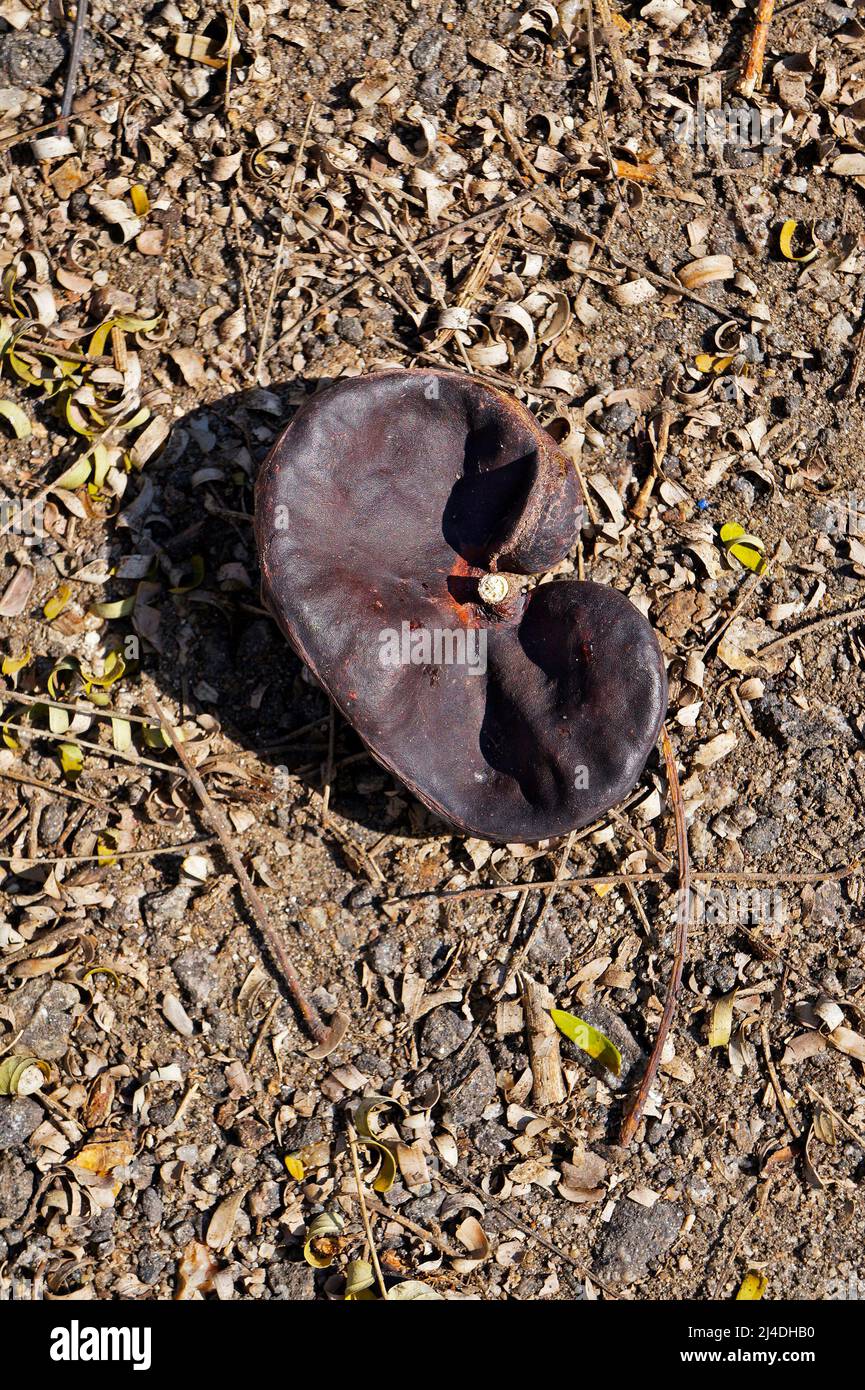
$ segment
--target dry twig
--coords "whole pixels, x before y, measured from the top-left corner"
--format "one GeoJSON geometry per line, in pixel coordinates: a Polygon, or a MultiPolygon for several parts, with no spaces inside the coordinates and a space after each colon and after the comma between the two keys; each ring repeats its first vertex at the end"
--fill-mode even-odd
{"type": "Polygon", "coordinates": [[[328,1031],[314,1007],[307,998],[293,965],[277,932],[271,924],[262,900],[251,880],[234,845],[229,825],[220,808],[215,804],[172,725],[168,720],[155,698],[150,695],[148,703],[166,738],[171,744],[201,802],[202,808],[218,837],[247,903],[265,942],[282,975],[285,984],[311,1036],[317,1044],[325,1045],[328,1038],[328,1031]]]}
{"type": "Polygon", "coordinates": [[[662,747],[675,819],[679,882],[673,967],[658,1033],[644,1074],[634,1095],[626,1108],[620,1134],[620,1143],[626,1147],[634,1137],[660,1065],[664,1047],[674,1016],[687,950],[687,933],[691,910],[690,868],[684,806],[674,756],[667,729],[664,724],[661,735],[662,747]]]}
{"type": "Polygon", "coordinates": [[[762,80],[763,70],[769,27],[775,6],[775,0],[758,0],[755,24],[752,34],[744,72],[737,87],[741,95],[750,98],[762,80]]]}

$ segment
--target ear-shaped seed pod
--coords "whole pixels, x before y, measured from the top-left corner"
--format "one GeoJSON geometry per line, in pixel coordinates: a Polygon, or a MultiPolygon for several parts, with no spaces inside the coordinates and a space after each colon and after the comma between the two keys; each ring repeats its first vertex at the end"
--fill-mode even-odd
{"type": "Polygon", "coordinates": [[[464,831],[500,841],[538,841],[587,824],[626,796],[639,776],[660,729],[668,696],[664,665],[653,630],[634,606],[614,588],[562,580],[526,590],[525,576],[541,572],[565,556],[576,538],[582,512],[574,469],[525,408],[469,376],[444,372],[397,371],[341,381],[302,406],[263,466],[257,489],[256,526],[266,601],[284,632],[378,759],[432,809],[464,831]]]}

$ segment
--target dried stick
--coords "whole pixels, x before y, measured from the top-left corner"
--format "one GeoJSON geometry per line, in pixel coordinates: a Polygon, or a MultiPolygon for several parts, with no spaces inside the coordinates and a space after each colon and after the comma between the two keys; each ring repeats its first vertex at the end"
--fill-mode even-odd
{"type": "Polygon", "coordinates": [[[561,1105],[567,1096],[561,1065],[559,1034],[549,1012],[555,1003],[547,987],[523,975],[522,980],[522,997],[529,1057],[533,1080],[532,1099],[535,1107],[542,1110],[561,1105]]]}
{"type": "Polygon", "coordinates": [[[660,735],[675,819],[679,882],[679,887],[673,967],[658,1033],[644,1074],[634,1095],[626,1108],[620,1132],[620,1143],[625,1148],[634,1137],[659,1068],[665,1044],[674,1016],[686,957],[688,924],[691,912],[690,867],[684,806],[674,756],[667,729],[665,724],[660,735]]]}
{"type": "MultiPolygon", "coordinates": [[[[259,343],[254,372],[254,383],[258,385],[270,328],[270,323],[278,282],[282,267],[282,259],[285,242],[285,231],[281,230],[275,258],[274,268],[259,343]]],[[[296,184],[315,107],[314,100],[309,107],[300,142],[298,146],[287,196],[287,201],[284,217],[290,213],[293,203],[296,184]]]]}
{"type": "Polygon", "coordinates": [[[775,0],[758,0],[756,19],[746,63],[745,69],[738,85],[739,92],[746,97],[751,97],[762,78],[769,27],[775,6],[775,0]]]}
{"type": "Polygon", "coordinates": [[[57,123],[60,134],[65,133],[67,119],[71,113],[76,87],[78,71],[81,62],[85,37],[89,0],[77,0],[77,6],[68,66],[61,106],[61,121],[57,123]]]}
{"type": "Polygon", "coordinates": [[[348,1120],[348,1140],[363,1225],[370,1253],[370,1257],[375,1273],[382,1299],[388,1301],[388,1295],[377,1253],[369,1218],[357,1154],[357,1136],[352,1121],[348,1120]]]}
{"type": "Polygon", "coordinates": [[[621,43],[608,0],[598,0],[598,5],[602,34],[608,49],[623,105],[636,109],[642,106],[642,99],[629,74],[622,50],[621,43]]]}
{"type": "Polygon", "coordinates": [[[770,1041],[766,1021],[761,1021],[760,1030],[761,1042],[765,1061],[773,1089],[784,1117],[794,1139],[798,1141],[801,1137],[801,1132],[794,1118],[780,1080],[772,1057],[770,1041]]]}
{"type": "Polygon", "coordinates": [[[267,947],[277,964],[286,986],[311,1036],[317,1044],[324,1044],[328,1036],[328,1031],[304,992],[294,967],[277,932],[270,923],[262,900],[251,880],[233,843],[228,823],[222,812],[214,802],[187,752],[153,695],[148,697],[149,706],[182,765],[220,842],[267,947]]]}
{"type": "Polygon", "coordinates": [[[231,83],[233,67],[233,57],[239,6],[239,0],[232,0],[231,11],[229,19],[227,37],[227,47],[224,98],[224,108],[227,116],[229,114],[230,108],[231,83]]]}
{"type": "Polygon", "coordinates": [[[616,189],[617,196],[621,199],[623,195],[618,183],[616,163],[613,157],[606,129],[604,106],[601,98],[594,29],[594,0],[590,0],[586,10],[588,43],[593,94],[600,134],[611,178],[616,189]]]}
{"type": "Polygon", "coordinates": [[[784,636],[779,637],[763,647],[756,650],[754,654],[755,659],[765,656],[795,641],[806,638],[816,632],[837,624],[841,624],[865,619],[865,605],[845,613],[834,614],[806,625],[784,636]]]}

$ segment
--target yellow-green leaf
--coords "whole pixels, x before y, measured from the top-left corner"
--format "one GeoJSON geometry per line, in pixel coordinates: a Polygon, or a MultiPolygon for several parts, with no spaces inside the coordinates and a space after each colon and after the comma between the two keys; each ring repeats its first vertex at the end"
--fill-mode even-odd
{"type": "Polygon", "coordinates": [[[766,1288],[768,1281],[766,1277],[751,1270],[745,1277],[736,1295],[736,1301],[756,1301],[761,1299],[766,1288]]]}
{"type": "Polygon", "coordinates": [[[150,201],[146,190],[141,184],[134,184],[130,189],[130,198],[135,212],[138,217],[145,217],[150,210],[150,201]]]}
{"type": "Polygon", "coordinates": [[[117,862],[116,849],[116,837],[112,832],[108,831],[104,836],[98,838],[96,847],[97,851],[98,863],[101,865],[108,866],[117,862]],[[111,839],[115,840],[114,844],[108,843],[111,839]]]}
{"type": "Polygon", "coordinates": [[[107,966],[96,964],[85,971],[81,979],[86,982],[97,975],[107,975],[112,981],[115,986],[120,987],[120,979],[116,972],[107,966]]]}
{"type": "Polygon", "coordinates": [[[761,575],[766,569],[768,562],[764,553],[764,544],[760,538],[747,533],[738,522],[724,524],[720,531],[720,538],[728,555],[732,556],[748,569],[761,575]]]}
{"type": "Polygon", "coordinates": [[[129,315],[118,315],[115,320],[116,325],[127,332],[151,332],[160,322],[163,315],[159,314],[151,318],[145,318],[129,315]]]}
{"type": "Polygon", "coordinates": [[[200,554],[196,554],[191,557],[190,563],[191,577],[187,582],[172,587],[171,592],[178,594],[189,592],[199,586],[204,578],[205,570],[205,563],[203,558],[200,554]]]}
{"type": "Polygon", "coordinates": [[[43,608],[43,614],[48,621],[54,621],[67,606],[72,596],[71,586],[63,583],[57,590],[46,602],[43,608]]]}
{"type": "Polygon", "coordinates": [[[29,419],[23,409],[16,403],[7,399],[0,399],[0,417],[5,418],[10,424],[17,439],[21,440],[26,439],[30,436],[32,429],[29,419]]]}
{"type": "Polygon", "coordinates": [[[344,1218],[336,1211],[327,1211],[317,1215],[307,1228],[303,1254],[305,1259],[313,1268],[324,1269],[331,1265],[339,1249],[339,1237],[344,1225],[344,1218]]]}
{"type": "Polygon", "coordinates": [[[407,1280],[396,1284],[388,1289],[388,1301],[444,1301],[443,1296],[428,1285],[420,1281],[407,1280]]]}
{"type": "Polygon", "coordinates": [[[90,695],[94,687],[106,690],[123,677],[126,669],[125,662],[121,654],[115,651],[111,651],[106,655],[102,675],[97,676],[82,666],[81,671],[86,693],[90,695]]]}
{"type": "Polygon", "coordinates": [[[62,769],[68,780],[73,781],[80,775],[84,764],[84,757],[82,749],[75,743],[61,743],[59,749],[62,769]]]}
{"type": "Polygon", "coordinates": [[[620,1075],[622,1060],[621,1055],[614,1043],[601,1032],[580,1018],[565,1011],[554,1009],[549,1012],[558,1030],[583,1051],[606,1067],[616,1075],[620,1075]]]}
{"type": "Polygon", "coordinates": [[[709,1048],[725,1047],[729,1045],[732,1029],[734,1005],[738,987],[716,1001],[712,1010],[709,1031],[709,1048]]]}
{"type": "Polygon", "coordinates": [[[290,1154],[285,1156],[284,1160],[285,1166],[289,1174],[295,1181],[300,1182],[304,1180],[305,1174],[305,1169],[303,1163],[297,1154],[290,1154]]]}
{"type": "Polygon", "coordinates": [[[112,742],[115,750],[121,753],[128,753],[133,748],[132,727],[128,720],[116,718],[112,718],[111,722],[112,734],[112,742]]]}
{"type": "Polygon", "coordinates": [[[50,1079],[50,1067],[48,1063],[32,1056],[13,1055],[0,1061],[0,1095],[28,1095],[40,1089],[43,1079],[50,1079]]]}
{"type": "Polygon", "coordinates": [[[120,600],[100,602],[90,605],[88,612],[103,619],[108,620],[129,616],[135,608],[136,599],[134,595],[120,600]]]}
{"type": "MultiPolygon", "coordinates": [[[[782,255],[787,259],[801,263],[806,263],[814,259],[819,253],[819,247],[812,245],[812,249],[801,255],[795,253],[793,249],[793,241],[800,224],[794,219],[788,219],[782,226],[779,236],[779,244],[782,255]]],[[[811,239],[813,243],[813,233],[811,239]]]]}
{"type": "Polygon", "coordinates": [[[357,1142],[359,1147],[365,1147],[375,1150],[381,1157],[372,1185],[375,1191],[381,1194],[388,1192],[396,1179],[397,1168],[396,1159],[390,1147],[380,1139],[368,1135],[359,1137],[357,1142]]]}
{"type": "Polygon", "coordinates": [[[15,675],[32,661],[32,649],[28,646],[26,653],[22,656],[9,656],[3,658],[2,665],[2,675],[15,675]]]}
{"type": "Polygon", "coordinates": [[[54,482],[53,487],[71,491],[75,491],[86,483],[91,474],[91,461],[88,455],[73,464],[54,482]]]}
{"type": "Polygon", "coordinates": [[[374,1272],[370,1263],[366,1260],[357,1259],[349,1262],[345,1271],[346,1284],[345,1289],[345,1301],[375,1301],[375,1295],[372,1291],[375,1280],[374,1272]]]}

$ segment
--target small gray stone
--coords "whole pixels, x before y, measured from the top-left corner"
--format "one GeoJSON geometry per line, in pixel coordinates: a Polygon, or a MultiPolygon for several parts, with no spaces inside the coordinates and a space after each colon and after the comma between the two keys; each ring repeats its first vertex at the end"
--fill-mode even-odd
{"type": "Polygon", "coordinates": [[[379,974],[385,976],[393,975],[400,969],[401,961],[401,949],[399,943],[392,937],[386,936],[379,939],[370,950],[370,962],[374,970],[379,974]]]}
{"type": "Polygon", "coordinates": [[[176,925],[180,923],[186,911],[192,891],[192,884],[180,883],[173,888],[150,896],[144,900],[143,908],[145,919],[149,928],[155,932],[172,925],[176,925]]]}
{"type": "Polygon", "coordinates": [[[213,955],[204,948],[190,947],[172,961],[172,969],[178,981],[195,1004],[202,1006],[207,1003],[219,983],[219,977],[214,965],[213,955]]]}
{"type": "Polygon", "coordinates": [[[314,1270],[305,1264],[286,1264],[272,1265],[268,1272],[268,1282],[275,1298],[288,1301],[306,1301],[313,1300],[315,1296],[314,1270]]]}
{"type": "Polygon", "coordinates": [[[848,318],[839,312],[830,320],[826,330],[827,337],[836,344],[846,342],[852,335],[854,331],[854,326],[848,318]]]}
{"type": "Polygon", "coordinates": [[[348,315],[339,317],[335,326],[337,335],[344,341],[354,345],[362,344],[364,337],[363,325],[359,317],[348,315]]]}
{"type": "Polygon", "coordinates": [[[24,1215],[34,1188],[34,1175],[17,1154],[7,1153],[0,1156],[0,1225],[16,1221],[24,1215]]]}
{"type": "Polygon", "coordinates": [[[17,1148],[25,1142],[41,1122],[42,1110],[37,1102],[28,1097],[15,1097],[10,1099],[0,1098],[0,1150],[8,1150],[17,1148]]]}
{"type": "Polygon", "coordinates": [[[265,1217],[272,1214],[279,1209],[281,1202],[281,1189],[275,1181],[267,1180],[260,1183],[252,1189],[249,1199],[249,1206],[250,1214],[254,1217],[265,1217]]]}
{"type": "Polygon", "coordinates": [[[154,1187],[148,1187],[142,1192],[140,1203],[141,1209],[145,1219],[150,1225],[156,1226],[160,1224],[163,1218],[164,1208],[162,1199],[154,1187]]]}
{"type": "Polygon", "coordinates": [[[42,86],[48,84],[65,62],[66,48],[56,37],[22,34],[4,34],[0,40],[0,81],[25,87],[42,86]]]}
{"type": "Polygon", "coordinates": [[[547,908],[543,918],[535,933],[528,955],[529,960],[534,964],[544,966],[559,965],[568,959],[572,950],[571,942],[561,925],[560,918],[554,908],[547,908]]]}
{"type": "Polygon", "coordinates": [[[50,802],[44,809],[39,824],[39,836],[44,845],[54,845],[62,833],[66,823],[66,810],[64,804],[59,798],[50,802]]]}
{"type": "Polygon", "coordinates": [[[157,1283],[168,1262],[167,1257],[154,1250],[144,1250],[139,1257],[137,1267],[138,1278],[145,1284],[150,1285],[157,1283]]]}
{"type": "Polygon", "coordinates": [[[626,402],[622,400],[603,413],[602,420],[602,426],[606,431],[614,433],[625,433],[629,431],[637,419],[637,411],[626,402]]]}
{"type": "Polygon", "coordinates": [[[644,1280],[659,1263],[675,1241],[682,1226],[683,1214],[679,1204],[660,1201],[648,1208],[625,1198],[618,1203],[608,1224],[604,1229],[594,1267],[599,1277],[609,1282],[627,1285],[644,1280]]]}
{"type": "Polygon", "coordinates": [[[471,1023],[448,1007],[440,1007],[433,1010],[424,1022],[420,1040],[421,1050],[424,1055],[442,1060],[450,1056],[471,1033],[471,1023]]]}
{"type": "Polygon", "coordinates": [[[408,1219],[427,1227],[436,1218],[445,1198],[445,1194],[440,1190],[438,1191],[431,1191],[422,1196],[417,1197],[407,1202],[403,1208],[403,1212],[408,1219]]]}
{"type": "Polygon", "coordinates": [[[445,1061],[436,1071],[436,1077],[442,1089],[442,1105],[445,1119],[458,1125],[463,1125],[479,1119],[486,1107],[496,1094],[495,1072],[488,1051],[479,1041],[465,1055],[445,1061]]]}
{"type": "Polygon", "coordinates": [[[29,1052],[43,1060],[58,1060],[66,1053],[69,1036],[75,1016],[73,1011],[80,1002],[79,991],[72,985],[54,980],[43,993],[36,1008],[19,1039],[17,1046],[22,1053],[29,1052]]]}
{"type": "Polygon", "coordinates": [[[438,62],[445,39],[445,34],[442,30],[430,29],[423,34],[412,51],[410,58],[411,63],[415,70],[421,72],[430,72],[438,62]]]}
{"type": "Polygon", "coordinates": [[[514,1137],[510,1131],[492,1120],[474,1125],[469,1133],[476,1151],[486,1157],[495,1161],[500,1160],[506,1153],[514,1137]]]}
{"type": "Polygon", "coordinates": [[[324,1138],[324,1128],[321,1120],[314,1118],[300,1119],[283,1134],[283,1145],[286,1152],[292,1153],[308,1146],[321,1142],[324,1138]]]}
{"type": "Polygon", "coordinates": [[[745,831],[742,837],[742,846],[747,854],[758,857],[768,853],[776,846],[782,832],[782,823],[778,818],[769,815],[759,817],[751,828],[745,831]]]}

